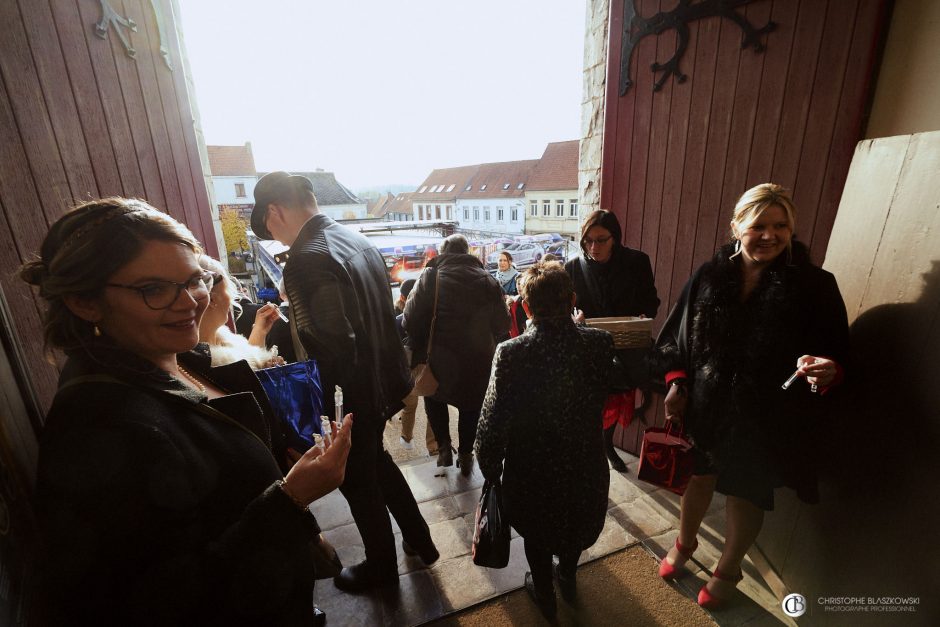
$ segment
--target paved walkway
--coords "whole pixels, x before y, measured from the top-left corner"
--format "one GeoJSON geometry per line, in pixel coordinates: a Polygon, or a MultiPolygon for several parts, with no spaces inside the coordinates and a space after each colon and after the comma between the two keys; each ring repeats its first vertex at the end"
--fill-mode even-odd
{"type": "MultiPolygon", "coordinates": [[[[410,460],[398,462],[419,503],[442,557],[430,568],[425,568],[419,559],[402,554],[400,531],[392,519],[399,553],[400,585],[368,594],[352,595],[337,590],[331,581],[318,582],[315,595],[317,603],[327,613],[329,626],[352,625],[417,625],[522,587],[524,573],[528,570],[520,537],[513,533],[510,563],[505,569],[490,569],[473,566],[470,553],[474,512],[484,479],[476,467],[470,477],[463,477],[455,466],[448,469],[442,475],[433,458],[409,453],[410,460]]],[[[639,543],[660,558],[677,538],[679,499],[673,494],[636,480],[637,458],[621,452],[629,467],[628,474],[612,472],[606,523],[598,542],[582,555],[582,564],[639,543]]],[[[768,625],[795,624],[784,616],[775,597],[761,581],[756,569],[749,561],[744,565],[745,580],[739,587],[742,591],[728,609],[712,614],[720,626],[762,627],[768,625]]],[[[364,549],[345,500],[337,490],[312,506],[328,540],[334,544],[344,564],[351,565],[364,559],[364,549]]],[[[715,547],[724,531],[724,499],[717,494],[703,525],[697,558],[709,569],[716,563],[720,550],[715,547]]],[[[707,577],[700,567],[690,562],[694,575],[674,584],[677,592],[694,599],[707,577]]],[[[397,424],[391,424],[386,439],[391,450],[397,446],[397,424]]]]}

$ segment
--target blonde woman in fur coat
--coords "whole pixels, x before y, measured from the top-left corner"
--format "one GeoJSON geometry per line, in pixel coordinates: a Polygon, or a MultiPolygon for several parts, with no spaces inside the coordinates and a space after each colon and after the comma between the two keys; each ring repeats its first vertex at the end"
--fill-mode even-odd
{"type": "Polygon", "coordinates": [[[209,345],[213,368],[245,359],[254,370],[284,364],[284,359],[278,356],[276,347],[266,348],[265,340],[278,316],[277,307],[269,304],[259,309],[249,339],[231,331],[227,324],[234,302],[233,295],[237,292],[233,280],[218,261],[206,255],[201,255],[199,264],[206,270],[212,274],[213,278],[210,301],[199,327],[199,341],[209,345]]]}

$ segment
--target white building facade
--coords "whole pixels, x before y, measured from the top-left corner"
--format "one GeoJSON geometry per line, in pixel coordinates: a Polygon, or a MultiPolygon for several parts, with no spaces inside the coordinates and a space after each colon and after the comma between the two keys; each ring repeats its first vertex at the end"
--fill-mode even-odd
{"type": "Polygon", "coordinates": [[[531,177],[525,194],[526,214],[525,232],[529,234],[546,233],[558,233],[574,240],[578,240],[581,220],[578,179],[579,155],[579,140],[573,140],[548,144],[531,177]]]}

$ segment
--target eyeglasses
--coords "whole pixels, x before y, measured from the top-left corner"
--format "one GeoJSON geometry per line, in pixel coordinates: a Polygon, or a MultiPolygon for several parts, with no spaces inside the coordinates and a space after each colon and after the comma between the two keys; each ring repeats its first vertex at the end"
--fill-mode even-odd
{"type": "Polygon", "coordinates": [[[603,245],[612,239],[612,236],[606,236],[604,237],[600,237],[595,239],[591,238],[585,237],[583,241],[585,247],[589,247],[595,244],[599,245],[603,245]]]}
{"type": "Polygon", "coordinates": [[[184,288],[196,301],[206,297],[213,284],[214,274],[206,272],[195,276],[182,283],[157,280],[140,286],[112,283],[106,283],[107,286],[133,290],[139,293],[148,307],[155,310],[167,309],[175,303],[184,288]]]}

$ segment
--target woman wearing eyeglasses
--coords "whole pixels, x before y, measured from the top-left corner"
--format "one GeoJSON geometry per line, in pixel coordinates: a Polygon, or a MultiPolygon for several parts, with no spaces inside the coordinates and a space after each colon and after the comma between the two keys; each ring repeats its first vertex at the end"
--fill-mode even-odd
{"type": "Polygon", "coordinates": [[[232,393],[221,370],[211,368],[206,354],[195,351],[199,322],[208,305],[211,277],[198,263],[199,246],[186,227],[141,201],[112,198],[84,203],[55,222],[41,245],[40,258],[22,267],[21,278],[36,286],[48,306],[43,320],[47,347],[63,350],[67,357],[41,439],[36,490],[37,508],[45,541],[39,605],[48,624],[142,625],[189,624],[310,624],[315,619],[311,597],[315,574],[308,545],[320,528],[307,506],[342,483],[349,446],[350,419],[323,453],[314,447],[285,473],[272,453],[272,434],[263,415],[264,399],[250,392],[232,393]]]}
{"type": "MultiPolygon", "coordinates": [[[[582,225],[580,244],[582,253],[580,257],[568,261],[564,266],[572,279],[577,297],[576,308],[576,322],[582,322],[587,318],[634,316],[655,317],[660,303],[648,254],[623,246],[621,228],[615,215],[605,210],[595,210],[588,215],[582,225]]],[[[606,453],[612,468],[620,473],[628,469],[613,447],[613,438],[618,420],[625,423],[632,415],[632,405],[624,412],[605,411],[604,435],[606,453]]],[[[626,382],[621,382],[615,391],[633,401],[633,392],[625,388],[626,382]]],[[[633,356],[618,351],[619,359],[628,363],[634,361],[633,356]]]]}

